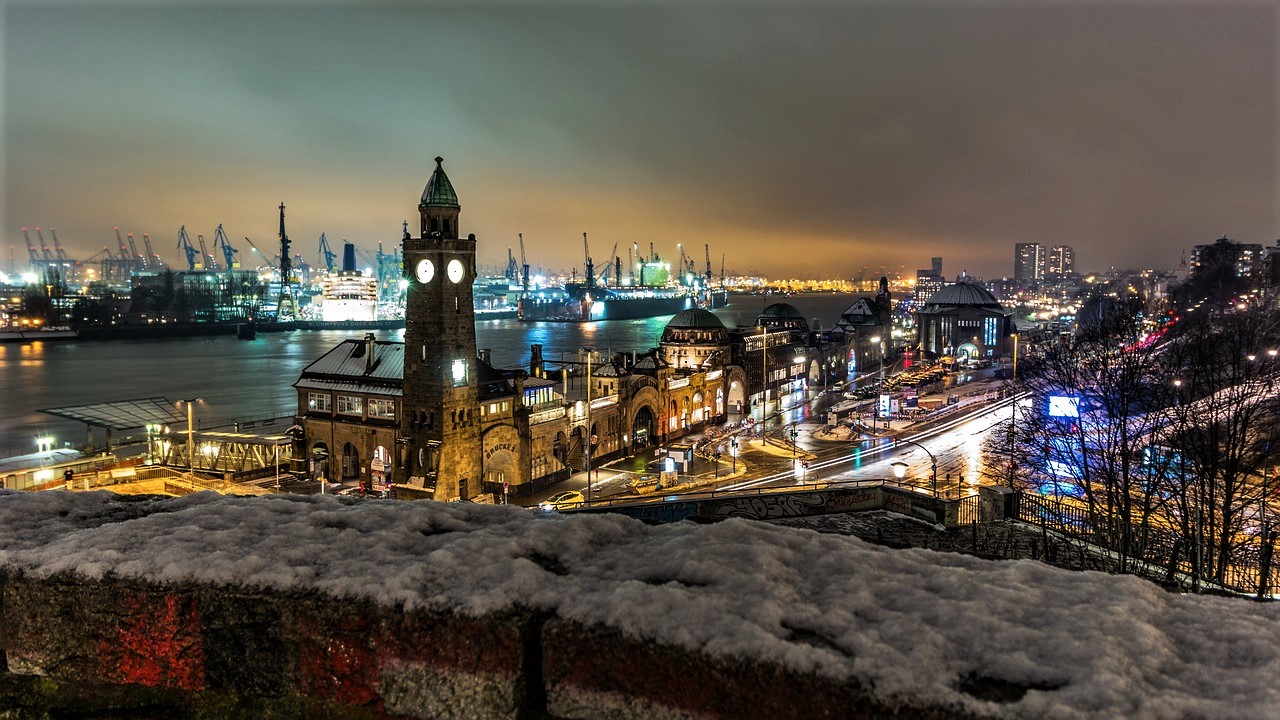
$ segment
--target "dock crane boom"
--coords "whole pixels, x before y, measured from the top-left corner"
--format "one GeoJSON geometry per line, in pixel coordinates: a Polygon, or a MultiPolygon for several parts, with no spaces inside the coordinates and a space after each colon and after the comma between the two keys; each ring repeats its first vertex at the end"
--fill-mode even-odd
{"type": "Polygon", "coordinates": [[[134,260],[129,254],[124,241],[121,235],[119,227],[114,228],[117,239],[117,243],[119,250],[119,258],[122,270],[127,274],[133,270],[134,260]]]}
{"type": "Polygon", "coordinates": [[[208,251],[205,241],[202,234],[198,234],[198,242],[200,250],[201,265],[201,269],[210,270],[216,270],[216,261],[208,251]]]}
{"type": "Polygon", "coordinates": [[[274,267],[276,261],[273,259],[265,255],[251,239],[247,237],[244,238],[252,250],[258,254],[266,263],[270,267],[274,267]]]}
{"type": "Polygon", "coordinates": [[[518,233],[520,251],[521,273],[521,282],[523,291],[526,292],[529,290],[530,282],[530,267],[527,261],[526,256],[525,247],[523,241],[523,235],[518,233]]]}
{"type": "Polygon", "coordinates": [[[146,269],[149,264],[146,259],[138,253],[137,246],[133,235],[129,232],[126,236],[130,250],[133,264],[136,270],[141,270],[146,269]]]}
{"type": "Polygon", "coordinates": [[[713,275],[711,259],[709,248],[709,244],[704,244],[706,264],[706,284],[708,288],[712,285],[713,275]]]}
{"type": "Polygon", "coordinates": [[[337,256],[331,249],[324,232],[322,233],[319,240],[319,251],[322,256],[326,271],[332,273],[334,266],[334,261],[337,256]]]}
{"type": "Polygon", "coordinates": [[[239,265],[234,256],[240,251],[234,248],[230,243],[223,229],[222,223],[216,227],[214,244],[215,248],[221,247],[225,262],[225,270],[229,273],[239,265]]]}
{"type": "Polygon", "coordinates": [[[185,224],[180,229],[177,248],[184,251],[187,264],[190,271],[196,270],[196,258],[198,251],[193,247],[188,235],[185,230],[185,224]]]}
{"type": "Polygon", "coordinates": [[[161,268],[165,266],[157,254],[153,251],[148,234],[144,233],[142,237],[146,253],[146,266],[154,268],[161,268]]]}
{"type": "Polygon", "coordinates": [[[50,229],[52,241],[54,242],[56,257],[60,262],[70,262],[71,260],[61,245],[56,235],[56,231],[52,226],[50,229]]]}
{"type": "Polygon", "coordinates": [[[26,240],[30,262],[33,267],[39,264],[41,258],[29,236],[28,230],[26,227],[22,227],[22,231],[26,240]]]}
{"type": "Polygon", "coordinates": [[[43,258],[46,262],[53,262],[54,258],[44,239],[40,227],[35,228],[42,252],[43,258]]]}

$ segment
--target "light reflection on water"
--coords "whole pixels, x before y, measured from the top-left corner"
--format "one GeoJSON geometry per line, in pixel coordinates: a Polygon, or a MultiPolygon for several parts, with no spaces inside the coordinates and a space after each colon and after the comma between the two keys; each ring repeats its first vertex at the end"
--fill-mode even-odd
{"type": "MultiPolygon", "coordinates": [[[[14,450],[34,451],[33,437],[52,434],[58,444],[82,445],[86,433],[84,425],[40,413],[40,409],[160,396],[171,399],[203,397],[202,415],[206,418],[247,417],[295,409],[297,399],[291,385],[306,366],[347,337],[363,337],[363,332],[304,331],[284,333],[260,333],[254,341],[239,341],[234,335],[160,340],[92,342],[41,342],[26,344],[0,344],[0,456],[14,450]]],[[[477,321],[477,348],[491,350],[493,363],[501,368],[527,363],[530,344],[542,343],[547,361],[570,356],[584,346],[603,352],[643,352],[655,345],[671,316],[653,318],[585,323],[524,323],[513,319],[477,321]]],[[[827,329],[852,302],[851,297],[827,295],[781,299],[796,306],[811,321],[816,317],[827,329]]],[[[728,324],[754,325],[756,316],[767,303],[780,301],[777,297],[735,296],[731,305],[715,312],[728,324]]],[[[403,330],[374,332],[379,339],[403,341],[403,330]]]]}

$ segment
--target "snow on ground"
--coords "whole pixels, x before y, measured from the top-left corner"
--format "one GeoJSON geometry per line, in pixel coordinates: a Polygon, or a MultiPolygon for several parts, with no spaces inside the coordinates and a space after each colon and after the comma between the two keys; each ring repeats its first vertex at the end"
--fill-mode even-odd
{"type": "Polygon", "coordinates": [[[95,578],[109,575],[283,589],[307,588],[415,607],[455,608],[475,614],[522,605],[717,655],[755,657],[834,677],[856,677],[879,694],[966,707],[980,713],[1019,718],[1191,718],[1280,717],[1280,606],[1220,598],[1170,595],[1139,579],[1063,571],[1030,561],[992,562],[956,554],[881,548],[854,538],[748,521],[650,526],[619,516],[545,514],[513,507],[288,496],[233,498],[204,493],[177,499],[125,498],[105,493],[2,493],[0,501],[0,567],[43,575],[67,570],[95,578]],[[997,705],[957,690],[963,678],[975,676],[1034,687],[1019,701],[997,705]]]}

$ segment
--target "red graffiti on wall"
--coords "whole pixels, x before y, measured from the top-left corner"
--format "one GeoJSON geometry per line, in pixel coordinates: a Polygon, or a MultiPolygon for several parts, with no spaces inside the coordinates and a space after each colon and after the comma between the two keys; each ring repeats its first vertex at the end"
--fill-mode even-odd
{"type": "Polygon", "coordinates": [[[99,639],[98,646],[102,674],[116,682],[149,686],[162,686],[190,690],[205,689],[204,655],[197,607],[194,600],[184,600],[173,594],[166,594],[161,597],[139,594],[129,598],[126,603],[125,615],[114,639],[99,639]]]}
{"type": "Polygon", "coordinates": [[[375,648],[382,644],[377,637],[371,637],[372,629],[365,622],[346,620],[338,628],[330,627],[322,629],[307,621],[300,622],[299,635],[308,640],[301,650],[301,666],[304,684],[310,691],[345,705],[381,705],[377,685],[381,659],[375,648]]]}

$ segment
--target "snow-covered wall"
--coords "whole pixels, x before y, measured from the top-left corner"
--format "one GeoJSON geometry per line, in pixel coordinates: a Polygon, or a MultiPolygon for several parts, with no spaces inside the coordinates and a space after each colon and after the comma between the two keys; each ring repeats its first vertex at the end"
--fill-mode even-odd
{"type": "Polygon", "coordinates": [[[1138,579],[1062,571],[1031,562],[992,562],[959,555],[875,547],[859,540],[742,520],[650,526],[617,515],[545,515],[517,508],[291,497],[229,498],[205,494],[176,499],[118,497],[105,493],[0,493],[0,651],[0,701],[10,707],[98,709],[128,705],[150,707],[300,714],[334,707],[371,717],[532,717],[544,711],[559,717],[874,717],[896,708],[913,717],[1121,718],[1280,717],[1280,612],[1274,604],[1172,595],[1138,579]]]}

